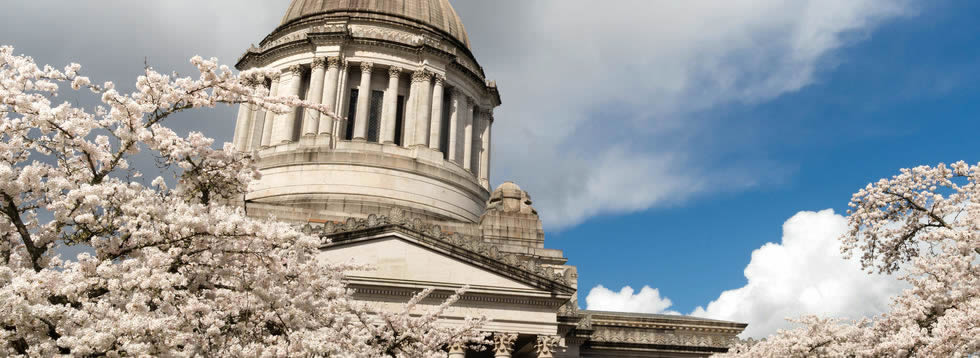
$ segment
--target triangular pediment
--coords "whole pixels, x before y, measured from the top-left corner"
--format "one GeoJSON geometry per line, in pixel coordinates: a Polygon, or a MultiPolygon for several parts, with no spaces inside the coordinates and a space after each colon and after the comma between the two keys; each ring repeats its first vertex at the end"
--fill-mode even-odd
{"type": "Polygon", "coordinates": [[[456,235],[446,235],[442,238],[436,238],[400,225],[381,225],[350,231],[335,230],[335,235],[323,235],[331,242],[322,248],[320,258],[328,262],[343,263],[353,263],[370,266],[375,270],[351,273],[351,277],[411,284],[456,286],[467,285],[473,288],[481,287],[543,293],[561,296],[572,295],[576,290],[563,281],[562,268],[549,268],[536,263],[532,260],[519,258],[515,255],[502,253],[491,245],[483,244],[474,244],[472,240],[456,235]]]}
{"type": "Polygon", "coordinates": [[[320,258],[329,262],[365,265],[374,269],[348,273],[351,277],[374,279],[380,281],[408,284],[447,286],[460,286],[467,285],[473,288],[500,289],[524,291],[540,291],[540,289],[480,266],[464,261],[457,257],[431,249],[397,236],[386,237],[327,248],[320,253],[320,258]]]}

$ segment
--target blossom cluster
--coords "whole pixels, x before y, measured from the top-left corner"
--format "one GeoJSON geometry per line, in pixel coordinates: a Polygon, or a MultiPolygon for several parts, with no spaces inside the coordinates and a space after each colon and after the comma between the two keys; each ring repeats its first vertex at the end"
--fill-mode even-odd
{"type": "Polygon", "coordinates": [[[462,291],[428,314],[416,305],[430,293],[422,292],[399,313],[376,312],[354,300],[342,274],[350,267],[317,262],[316,255],[323,242],[278,221],[248,217],[241,208],[231,205],[259,175],[248,155],[235,151],[229,143],[217,150],[213,141],[197,131],[182,137],[166,126],[167,119],[179,112],[225,104],[247,104],[280,114],[298,106],[333,116],[323,105],[289,97],[271,96],[263,83],[276,74],[273,69],[259,68],[236,73],[213,59],[191,58],[200,75],[195,78],[166,75],[147,67],[130,95],[119,92],[111,82],[97,85],[80,74],[81,66],[74,63],[62,69],[37,65],[30,57],[15,55],[12,47],[0,47],[0,356],[253,356],[419,357],[444,355],[443,348],[453,341],[481,342],[484,337],[474,329],[483,323],[478,318],[448,329],[437,324],[438,316],[461,296],[462,291]],[[89,111],[66,103],[54,103],[64,85],[75,91],[90,91],[101,98],[102,105],[89,111]],[[146,183],[129,162],[139,153],[152,154],[169,178],[158,177],[146,183]],[[62,260],[55,252],[56,245],[84,245],[93,251],[74,260],[62,260]]]}
{"type": "Polygon", "coordinates": [[[878,316],[855,321],[806,317],[798,321],[802,326],[793,330],[782,331],[757,344],[735,346],[728,357],[768,357],[775,356],[798,357],[823,356],[872,357],[970,357],[980,355],[980,166],[958,162],[951,165],[923,166],[903,170],[896,176],[873,183],[853,195],[848,214],[848,231],[840,238],[844,257],[857,256],[868,273],[895,274],[911,286],[892,300],[890,310],[878,316]]]}

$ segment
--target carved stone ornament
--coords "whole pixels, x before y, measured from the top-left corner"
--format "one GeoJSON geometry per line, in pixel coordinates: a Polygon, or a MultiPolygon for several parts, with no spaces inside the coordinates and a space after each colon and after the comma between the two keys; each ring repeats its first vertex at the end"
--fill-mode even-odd
{"type": "Polygon", "coordinates": [[[298,65],[293,65],[287,68],[287,72],[297,76],[301,75],[303,70],[302,66],[298,65]]]}
{"type": "Polygon", "coordinates": [[[327,68],[340,68],[341,64],[341,58],[339,57],[333,56],[335,57],[328,57],[327,60],[327,68]]]}
{"type": "Polygon", "coordinates": [[[535,346],[538,358],[553,358],[555,350],[558,346],[560,342],[560,337],[554,336],[538,336],[535,346]]]}
{"type": "Polygon", "coordinates": [[[505,355],[509,356],[513,351],[513,345],[517,339],[518,335],[513,333],[495,333],[493,338],[494,342],[494,353],[498,355],[505,355]]]}
{"type": "Polygon", "coordinates": [[[736,338],[733,336],[728,336],[699,334],[694,332],[688,333],[679,333],[674,331],[662,332],[647,330],[641,330],[622,328],[600,328],[590,337],[594,341],[601,342],[666,345],[700,347],[729,347],[736,338]]]}
{"type": "Polygon", "coordinates": [[[402,31],[382,27],[363,25],[350,25],[349,28],[350,32],[353,37],[374,39],[400,43],[413,46],[417,46],[423,43],[423,39],[421,36],[402,31]]]}
{"type": "Polygon", "coordinates": [[[363,62],[360,64],[360,68],[363,73],[369,73],[373,71],[374,64],[370,62],[363,62]]]}
{"type": "Polygon", "coordinates": [[[314,226],[307,224],[301,228],[303,232],[320,236],[326,242],[329,235],[342,233],[390,225],[396,225],[480,255],[510,266],[530,272],[547,279],[571,287],[575,284],[572,272],[565,273],[573,267],[540,265],[535,259],[502,252],[494,245],[485,241],[482,237],[443,232],[441,227],[427,222],[419,218],[410,218],[403,209],[392,208],[387,216],[370,215],[364,219],[349,218],[343,223],[329,221],[321,225],[314,226]]]}
{"type": "Polygon", "coordinates": [[[578,311],[577,300],[573,299],[565,303],[559,308],[558,312],[560,316],[571,316],[575,315],[578,311]]]}
{"type": "Polygon", "coordinates": [[[413,82],[426,82],[430,81],[432,77],[432,73],[426,70],[419,70],[414,72],[412,78],[413,82]]]}
{"type": "Polygon", "coordinates": [[[322,69],[326,68],[326,59],[322,57],[317,57],[313,59],[311,66],[312,69],[322,69]]]}
{"type": "Polygon", "coordinates": [[[272,41],[264,43],[261,47],[261,51],[264,52],[270,49],[286,43],[305,40],[310,32],[310,28],[304,28],[284,35],[272,41]]]}
{"type": "Polygon", "coordinates": [[[445,84],[446,78],[444,75],[436,75],[435,78],[435,83],[437,86],[441,86],[445,84]]]}
{"type": "Polygon", "coordinates": [[[403,70],[399,67],[393,66],[389,68],[389,77],[394,78],[395,78],[399,76],[403,70]]]}
{"type": "Polygon", "coordinates": [[[592,329],[592,315],[590,314],[586,314],[579,322],[577,326],[577,328],[586,330],[591,329],[592,329]]]}

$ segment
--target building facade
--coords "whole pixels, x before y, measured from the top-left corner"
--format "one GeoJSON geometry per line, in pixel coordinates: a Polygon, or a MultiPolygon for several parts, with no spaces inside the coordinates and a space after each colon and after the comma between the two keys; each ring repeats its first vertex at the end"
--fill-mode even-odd
{"type": "Polygon", "coordinates": [[[446,325],[461,321],[464,317],[484,315],[492,319],[485,329],[493,335],[494,346],[483,352],[467,352],[462,346],[447,346],[447,357],[700,357],[723,351],[747,325],[682,316],[628,314],[580,310],[577,298],[577,272],[560,250],[545,248],[543,226],[528,194],[515,184],[506,182],[490,192],[493,110],[502,104],[500,94],[472,53],[465,27],[448,0],[292,0],[279,27],[240,58],[237,68],[272,67],[282,72],[265,84],[274,95],[294,95],[324,104],[337,114],[336,118],[300,109],[284,114],[267,113],[244,104],[240,109],[233,140],[238,150],[253,153],[262,175],[244,199],[249,215],[289,221],[325,239],[320,260],[371,265],[375,270],[350,273],[350,286],[356,289],[356,297],[379,310],[396,309],[421,289],[436,288],[428,303],[438,304],[464,284],[471,290],[442,318],[446,325]]]}

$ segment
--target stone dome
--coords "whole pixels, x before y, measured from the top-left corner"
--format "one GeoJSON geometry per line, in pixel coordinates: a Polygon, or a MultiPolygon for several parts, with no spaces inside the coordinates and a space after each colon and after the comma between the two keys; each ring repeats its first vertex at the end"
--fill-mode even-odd
{"type": "Polygon", "coordinates": [[[286,25],[294,21],[311,16],[335,13],[359,13],[395,16],[430,26],[448,34],[465,45],[469,49],[470,45],[468,36],[460,18],[453,8],[448,0],[292,0],[290,5],[280,25],[286,25]]]}
{"type": "Polygon", "coordinates": [[[522,189],[515,183],[508,181],[509,182],[505,182],[497,187],[495,191],[496,192],[500,191],[501,192],[508,190],[515,191],[522,191],[522,189]]]}

